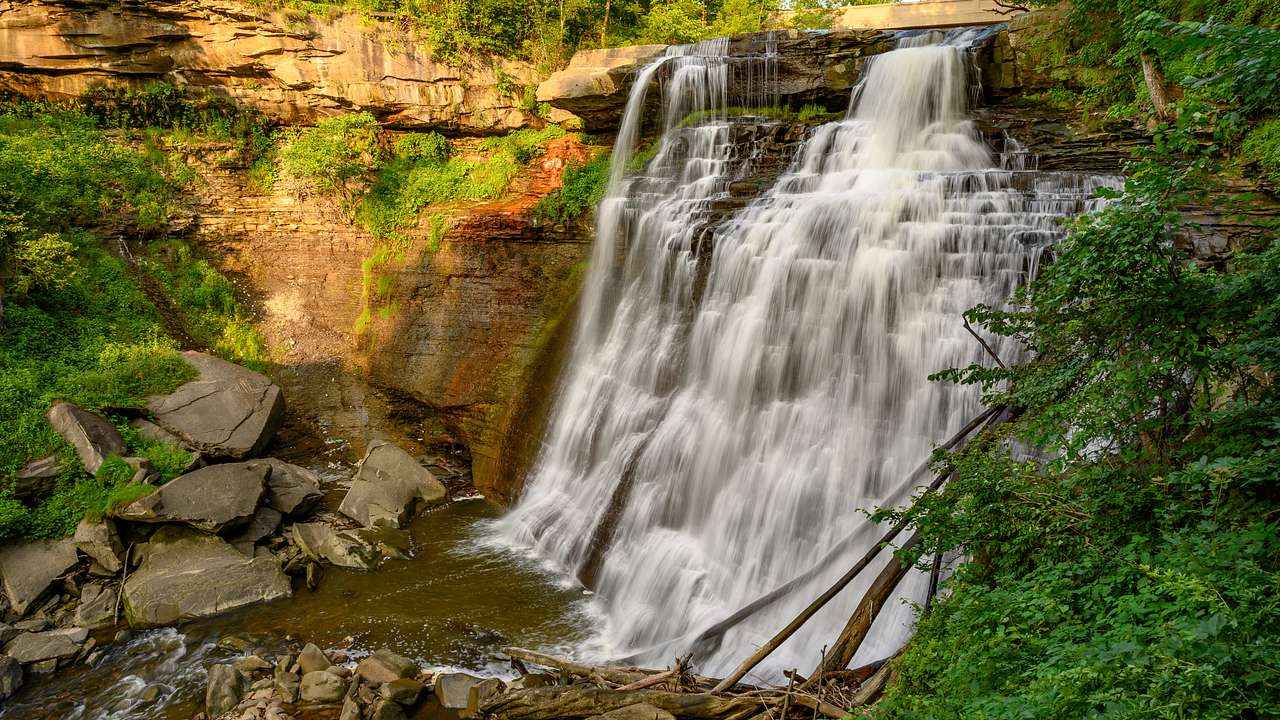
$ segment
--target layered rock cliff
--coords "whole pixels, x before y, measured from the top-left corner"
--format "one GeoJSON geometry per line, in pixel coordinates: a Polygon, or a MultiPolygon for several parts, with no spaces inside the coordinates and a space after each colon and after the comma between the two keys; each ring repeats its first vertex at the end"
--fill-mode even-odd
{"type": "Polygon", "coordinates": [[[302,13],[266,10],[230,0],[161,0],[154,2],[91,0],[0,0],[0,90],[44,98],[76,97],[94,85],[133,86],[159,81],[205,88],[232,97],[285,124],[310,124],[325,116],[365,110],[394,127],[429,128],[465,133],[496,133],[543,121],[520,106],[524,88],[538,80],[528,63],[506,60],[476,61],[461,67],[431,60],[418,33],[392,22],[372,22],[355,14],[340,14],[318,21],[302,13]]]}

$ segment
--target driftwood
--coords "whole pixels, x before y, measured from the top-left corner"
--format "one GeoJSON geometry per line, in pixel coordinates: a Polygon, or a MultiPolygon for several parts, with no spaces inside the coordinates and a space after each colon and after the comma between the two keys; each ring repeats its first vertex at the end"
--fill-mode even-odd
{"type": "Polygon", "coordinates": [[[501,651],[515,660],[526,662],[556,669],[568,674],[590,679],[597,677],[614,684],[624,686],[647,679],[656,674],[662,674],[662,670],[628,667],[592,666],[517,647],[506,647],[501,651]]]}
{"type": "Polygon", "coordinates": [[[629,691],[583,686],[521,689],[494,696],[480,706],[479,711],[482,715],[512,720],[551,720],[555,718],[585,718],[603,714],[626,706],[643,703],[662,709],[677,717],[695,720],[746,720],[758,713],[763,705],[769,707],[781,703],[780,699],[743,696],[723,696],[700,693],[683,693],[646,689],[629,691]]]}
{"type": "Polygon", "coordinates": [[[861,685],[850,703],[850,707],[859,707],[867,705],[879,698],[888,683],[893,671],[890,662],[885,661],[877,671],[865,682],[861,685]]]}
{"type": "MultiPolygon", "coordinates": [[[[910,568],[910,564],[904,563],[894,556],[888,562],[866,592],[830,650],[824,654],[823,661],[806,685],[817,682],[828,673],[847,667],[860,647],[879,613],[910,568]]],[[[915,533],[902,545],[901,550],[910,549],[919,543],[919,534],[915,533]]]]}

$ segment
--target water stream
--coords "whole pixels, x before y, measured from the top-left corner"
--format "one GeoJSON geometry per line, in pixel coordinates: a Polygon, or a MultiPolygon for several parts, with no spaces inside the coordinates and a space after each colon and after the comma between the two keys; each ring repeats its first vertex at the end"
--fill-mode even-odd
{"type": "MultiPolygon", "coordinates": [[[[527,548],[594,589],[606,620],[600,637],[615,655],[668,664],[697,632],[795,576],[844,540],[844,557],[808,584],[731,631],[714,655],[695,659],[704,674],[723,673],[778,629],[880,535],[860,510],[901,502],[928,477],[912,476],[933,448],[981,410],[975,390],[925,381],[936,370],[986,361],[983,349],[962,327],[961,312],[979,303],[1000,304],[1035,272],[1043,250],[1061,234],[1061,219],[1093,207],[1093,189],[1106,178],[1029,171],[1002,163],[983,142],[968,113],[977,86],[967,45],[974,32],[905,35],[895,51],[870,58],[845,119],[816,127],[773,188],[714,229],[708,253],[702,243],[707,216],[751,160],[751,152],[727,140],[737,119],[715,113],[734,101],[724,91],[726,60],[709,44],[677,49],[643,70],[633,92],[616,152],[624,164],[645,112],[648,81],[674,62],[678,68],[661,87],[662,149],[641,174],[627,180],[615,164],[613,187],[601,209],[595,251],[575,344],[541,454],[518,504],[496,530],[509,543],[527,548]]],[[[759,669],[758,679],[777,679],[784,668],[812,669],[879,568],[875,565],[759,669]]],[[[912,575],[879,619],[854,663],[883,658],[903,643],[925,578],[912,575]]],[[[995,352],[1012,359],[1019,348],[993,340],[995,352]]]]}

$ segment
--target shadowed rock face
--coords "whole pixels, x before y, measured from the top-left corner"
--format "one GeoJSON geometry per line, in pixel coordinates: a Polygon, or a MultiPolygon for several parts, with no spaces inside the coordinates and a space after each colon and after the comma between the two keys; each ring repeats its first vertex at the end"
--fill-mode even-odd
{"type": "Polygon", "coordinates": [[[172,0],[154,2],[58,1],[0,2],[0,89],[41,97],[75,97],[95,84],[126,85],[157,81],[210,88],[249,104],[281,122],[309,124],[328,116],[366,109],[387,124],[409,128],[436,128],[463,132],[498,133],[541,121],[518,108],[519,92],[498,89],[499,71],[518,88],[535,81],[535,71],[526,63],[506,61],[457,67],[428,60],[420,39],[392,24],[379,25],[374,33],[358,15],[342,15],[330,20],[289,21],[283,13],[232,1],[172,0]]]}

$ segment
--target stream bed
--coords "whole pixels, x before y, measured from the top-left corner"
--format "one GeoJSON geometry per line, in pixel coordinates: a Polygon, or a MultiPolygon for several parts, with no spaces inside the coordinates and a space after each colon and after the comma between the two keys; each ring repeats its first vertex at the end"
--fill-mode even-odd
{"type": "Polygon", "coordinates": [[[78,665],[64,669],[46,681],[34,679],[0,711],[3,720],[62,718],[69,720],[186,720],[202,709],[207,666],[251,652],[266,655],[284,651],[287,639],[314,643],[323,648],[341,648],[354,657],[385,647],[415,659],[424,667],[458,669],[490,675],[509,674],[508,666],[494,655],[505,644],[551,649],[581,647],[593,633],[592,609],[586,595],[525,557],[485,542],[487,526],[499,511],[481,499],[464,499],[425,514],[412,523],[413,558],[387,561],[378,571],[363,572],[327,567],[315,592],[296,582],[292,599],[247,608],[179,627],[139,631],[130,642],[112,644],[94,666],[78,665]]]}

